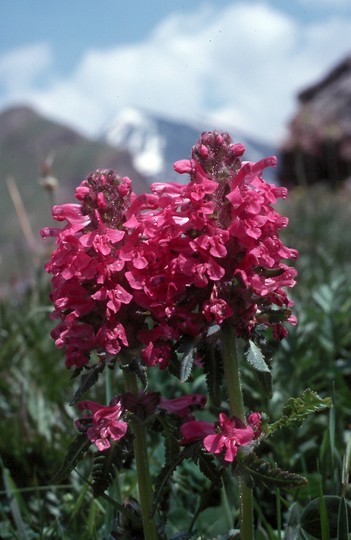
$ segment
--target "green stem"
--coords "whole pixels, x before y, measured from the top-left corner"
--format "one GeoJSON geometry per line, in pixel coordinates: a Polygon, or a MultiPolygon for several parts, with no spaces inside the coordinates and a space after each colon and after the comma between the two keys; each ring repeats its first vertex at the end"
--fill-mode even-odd
{"type": "MultiPolygon", "coordinates": [[[[134,435],[134,452],[136,465],[139,499],[141,510],[144,534],[144,540],[157,540],[158,536],[156,527],[155,520],[150,518],[153,494],[151,479],[149,468],[149,462],[147,448],[147,441],[145,425],[138,417],[132,417],[130,420],[131,427],[134,435]]],[[[124,371],[124,377],[126,390],[137,395],[139,394],[136,375],[126,369],[124,371]]]]}
{"type": "MultiPolygon", "coordinates": [[[[237,353],[236,335],[233,329],[227,328],[222,331],[223,364],[230,410],[230,415],[239,418],[242,422],[246,423],[243,399],[240,378],[239,363],[237,353]]],[[[253,540],[253,500],[252,491],[240,477],[239,479],[240,509],[240,536],[241,540],[253,540]]]]}

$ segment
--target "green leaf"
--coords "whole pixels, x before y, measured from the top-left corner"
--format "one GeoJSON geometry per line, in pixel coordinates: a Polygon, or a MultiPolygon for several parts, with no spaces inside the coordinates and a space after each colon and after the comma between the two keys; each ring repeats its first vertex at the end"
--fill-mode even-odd
{"type": "Polygon", "coordinates": [[[181,360],[180,373],[180,383],[186,382],[189,377],[191,373],[193,364],[197,353],[197,348],[193,340],[189,341],[191,342],[185,343],[182,347],[183,351],[183,356],[181,360]]]}
{"type": "Polygon", "coordinates": [[[257,485],[257,482],[271,490],[277,488],[290,489],[300,487],[306,485],[307,481],[303,476],[280,469],[272,467],[271,464],[258,457],[252,452],[243,456],[238,457],[238,473],[245,478],[248,473],[257,485]]]}
{"type": "Polygon", "coordinates": [[[0,456],[0,465],[2,472],[2,477],[5,489],[7,500],[9,504],[11,515],[15,524],[21,539],[26,540],[30,539],[26,531],[25,523],[21,511],[21,502],[23,502],[20,493],[17,492],[17,487],[12,477],[8,468],[4,466],[4,465],[0,456]]]}
{"type": "Polygon", "coordinates": [[[273,395],[273,384],[272,375],[270,371],[268,372],[257,372],[257,375],[265,395],[268,399],[271,399],[273,395]]]}
{"type": "Polygon", "coordinates": [[[160,501],[162,498],[168,482],[176,468],[180,465],[185,458],[185,448],[173,459],[168,462],[166,462],[157,477],[154,484],[154,494],[153,501],[151,509],[151,518],[153,518],[155,514],[160,501]]]}
{"type": "Polygon", "coordinates": [[[319,412],[331,406],[332,402],[330,398],[322,398],[315,392],[309,389],[306,389],[301,396],[294,398],[290,398],[283,410],[283,416],[278,420],[268,426],[267,434],[271,434],[277,430],[287,427],[296,427],[302,424],[304,421],[310,414],[319,412]]]}
{"type": "Polygon", "coordinates": [[[165,462],[168,463],[172,462],[179,454],[179,419],[174,415],[170,415],[162,411],[157,415],[157,420],[160,422],[161,426],[162,433],[164,440],[165,458],[165,462]]]}
{"type": "Polygon", "coordinates": [[[319,509],[320,517],[321,539],[324,540],[330,540],[330,529],[326,501],[323,495],[323,491],[322,482],[321,476],[319,474],[319,509]]]}
{"type": "Polygon", "coordinates": [[[94,497],[98,497],[102,495],[108,488],[112,483],[114,479],[116,474],[116,470],[114,462],[116,445],[111,444],[110,448],[102,452],[95,454],[94,459],[92,474],[93,482],[92,480],[92,485],[94,497]]]}
{"type": "Polygon", "coordinates": [[[81,433],[70,443],[67,454],[65,458],[62,466],[55,475],[51,482],[55,483],[60,482],[68,476],[82,458],[85,453],[89,448],[91,444],[90,440],[87,437],[85,433],[81,433]]]}
{"type": "Polygon", "coordinates": [[[351,465],[351,438],[349,438],[347,442],[345,453],[343,458],[342,471],[342,478],[341,482],[344,490],[345,489],[347,488],[350,471],[351,465]]]}
{"type": "Polygon", "coordinates": [[[81,376],[80,384],[73,397],[69,405],[75,405],[79,400],[85,392],[86,392],[95,384],[98,379],[100,374],[104,371],[105,365],[105,361],[101,361],[89,369],[88,373],[81,376]]]}
{"type": "Polygon", "coordinates": [[[220,487],[222,483],[222,475],[223,471],[219,470],[212,456],[208,454],[205,454],[201,452],[198,457],[198,465],[200,470],[211,482],[215,486],[220,487]]]}
{"type": "Polygon", "coordinates": [[[264,357],[260,349],[253,341],[249,340],[248,350],[246,352],[246,356],[247,360],[252,367],[259,372],[270,372],[269,368],[265,361],[264,357]]]}
{"type": "Polygon", "coordinates": [[[93,493],[96,498],[102,495],[112,483],[116,475],[116,472],[122,468],[126,461],[129,462],[134,453],[133,448],[133,439],[132,434],[128,431],[124,437],[117,441],[111,441],[111,446],[106,450],[99,452],[94,455],[94,460],[92,474],[92,483],[93,493]]]}

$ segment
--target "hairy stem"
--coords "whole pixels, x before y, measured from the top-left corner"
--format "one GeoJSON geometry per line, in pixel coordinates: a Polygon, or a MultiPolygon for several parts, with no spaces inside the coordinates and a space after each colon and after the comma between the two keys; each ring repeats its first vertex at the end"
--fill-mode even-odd
{"type": "MultiPolygon", "coordinates": [[[[239,363],[237,353],[237,349],[236,338],[234,330],[230,328],[225,328],[222,333],[223,364],[230,410],[230,415],[239,418],[242,422],[246,423],[243,399],[240,378],[239,363]]],[[[253,501],[252,490],[248,488],[243,480],[239,477],[240,509],[240,526],[241,540],[253,540],[253,501]]]]}
{"type": "MultiPolygon", "coordinates": [[[[147,448],[147,441],[145,425],[142,420],[133,416],[130,420],[131,427],[134,435],[134,450],[136,466],[139,497],[141,510],[144,534],[144,540],[157,540],[158,536],[156,527],[155,520],[150,518],[153,494],[151,479],[149,468],[149,462],[147,448]]],[[[125,369],[124,372],[124,377],[126,390],[137,395],[139,393],[138,388],[137,379],[135,374],[125,369]]]]}

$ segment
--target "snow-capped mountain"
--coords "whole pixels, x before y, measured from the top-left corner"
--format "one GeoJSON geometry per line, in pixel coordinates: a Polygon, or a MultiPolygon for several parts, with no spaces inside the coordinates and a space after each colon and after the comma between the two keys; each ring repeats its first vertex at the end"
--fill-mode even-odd
{"type": "MultiPolygon", "coordinates": [[[[242,142],[246,148],[244,159],[254,161],[275,153],[275,149],[271,146],[255,140],[233,129],[224,128],[220,126],[210,126],[206,123],[197,125],[161,117],[137,108],[129,107],[124,109],[102,130],[101,139],[112,146],[127,150],[131,153],[134,167],[142,174],[146,176],[151,180],[161,180],[168,181],[177,179],[179,182],[179,176],[173,171],[173,164],[176,160],[189,158],[192,146],[196,143],[201,133],[215,129],[230,132],[235,142],[242,142]]],[[[271,170],[264,175],[267,180],[275,180],[275,171],[271,170]]]]}

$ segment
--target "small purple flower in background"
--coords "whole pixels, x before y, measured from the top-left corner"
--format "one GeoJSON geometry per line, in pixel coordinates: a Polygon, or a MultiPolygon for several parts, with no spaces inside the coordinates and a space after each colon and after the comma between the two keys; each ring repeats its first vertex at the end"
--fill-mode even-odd
{"type": "Polygon", "coordinates": [[[193,419],[194,417],[191,412],[191,406],[197,406],[204,409],[207,399],[205,395],[199,394],[189,394],[181,397],[171,399],[167,399],[163,397],[160,398],[159,407],[160,409],[164,409],[168,412],[189,420],[193,419]]]}

